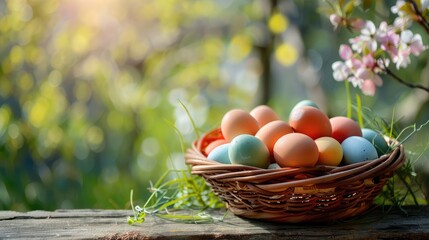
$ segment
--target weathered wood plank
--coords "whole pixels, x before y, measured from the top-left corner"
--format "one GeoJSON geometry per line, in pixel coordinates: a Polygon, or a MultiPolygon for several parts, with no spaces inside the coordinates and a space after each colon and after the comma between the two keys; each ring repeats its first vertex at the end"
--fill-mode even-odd
{"type": "MultiPolygon", "coordinates": [[[[414,207],[407,207],[408,217],[399,211],[390,212],[386,217],[380,218],[383,213],[380,208],[363,217],[352,221],[327,225],[313,225],[270,223],[239,218],[228,213],[223,221],[209,224],[195,224],[175,223],[152,216],[148,216],[145,223],[133,226],[128,225],[126,221],[127,216],[131,216],[132,212],[128,210],[58,210],[53,212],[43,211],[36,211],[24,213],[9,211],[0,211],[0,239],[92,239],[96,238],[113,239],[240,239],[282,239],[286,238],[299,239],[423,239],[429,239],[429,207],[418,208],[414,207]]],[[[222,210],[212,213],[217,216],[224,216],[222,210]]]]}

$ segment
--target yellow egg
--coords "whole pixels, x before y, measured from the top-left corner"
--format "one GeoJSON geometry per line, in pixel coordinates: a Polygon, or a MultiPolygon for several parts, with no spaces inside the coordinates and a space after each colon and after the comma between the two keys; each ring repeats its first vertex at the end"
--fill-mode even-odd
{"type": "Polygon", "coordinates": [[[245,111],[240,109],[232,109],[225,114],[222,119],[221,124],[221,129],[222,133],[226,140],[230,142],[233,138],[239,135],[244,134],[255,135],[259,128],[258,123],[255,118],[245,111]]]}
{"type": "Polygon", "coordinates": [[[257,121],[260,128],[267,124],[268,123],[277,120],[279,120],[279,118],[275,111],[268,106],[264,105],[259,105],[252,110],[250,111],[250,115],[254,117],[257,121]]]}
{"type": "Polygon", "coordinates": [[[319,155],[317,163],[319,165],[323,165],[338,166],[342,160],[343,156],[343,152],[341,144],[335,139],[331,137],[322,137],[315,140],[319,153],[319,155]]]}

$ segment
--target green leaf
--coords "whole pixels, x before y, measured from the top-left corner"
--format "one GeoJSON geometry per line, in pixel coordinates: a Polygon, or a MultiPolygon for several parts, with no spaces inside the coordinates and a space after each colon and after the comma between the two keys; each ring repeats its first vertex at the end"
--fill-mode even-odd
{"type": "Polygon", "coordinates": [[[416,15],[414,10],[411,4],[409,3],[405,3],[399,10],[404,12],[408,14],[409,15],[414,18],[416,15]]]}
{"type": "Polygon", "coordinates": [[[344,8],[344,12],[346,17],[348,17],[352,12],[355,7],[355,1],[351,1],[347,3],[344,8]]]}

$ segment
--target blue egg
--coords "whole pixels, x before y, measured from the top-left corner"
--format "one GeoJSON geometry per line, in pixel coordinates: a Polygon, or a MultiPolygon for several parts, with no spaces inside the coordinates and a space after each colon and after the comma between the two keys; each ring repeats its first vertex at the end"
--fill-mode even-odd
{"type": "Polygon", "coordinates": [[[371,129],[366,128],[362,128],[362,137],[363,137],[372,143],[376,149],[377,152],[379,157],[384,154],[388,152],[389,148],[389,147],[382,135],[371,129]]]}
{"type": "Polygon", "coordinates": [[[232,164],[231,163],[229,156],[229,149],[230,143],[225,143],[227,144],[223,144],[213,149],[207,157],[208,159],[216,161],[220,163],[228,164],[232,164]]]}
{"type": "Polygon", "coordinates": [[[266,168],[270,165],[269,151],[265,144],[258,138],[252,135],[245,134],[241,134],[232,139],[229,150],[229,156],[231,163],[257,167],[262,168],[266,168]]]}
{"type": "Polygon", "coordinates": [[[352,136],[345,139],[341,144],[343,151],[343,161],[346,165],[360,162],[368,160],[373,160],[378,158],[377,152],[374,146],[366,139],[362,137],[356,136],[352,136]]]}
{"type": "Polygon", "coordinates": [[[304,106],[309,106],[314,107],[319,109],[319,106],[314,102],[310,100],[303,100],[299,102],[292,108],[291,113],[294,109],[304,106]]]}
{"type": "Polygon", "coordinates": [[[268,169],[277,169],[282,168],[276,163],[271,163],[268,167],[268,169]]]}

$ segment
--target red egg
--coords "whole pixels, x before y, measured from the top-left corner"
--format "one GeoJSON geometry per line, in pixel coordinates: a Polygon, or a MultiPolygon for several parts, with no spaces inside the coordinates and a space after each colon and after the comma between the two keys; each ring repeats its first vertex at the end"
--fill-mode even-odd
{"type": "Polygon", "coordinates": [[[332,128],[332,137],[338,141],[340,143],[341,143],[347,138],[351,136],[362,136],[362,132],[360,127],[359,127],[358,123],[351,119],[343,116],[338,116],[330,119],[330,123],[332,128]]]}
{"type": "Polygon", "coordinates": [[[332,133],[331,124],[328,117],[320,110],[316,108],[308,106],[302,106],[304,107],[295,108],[291,113],[289,119],[289,125],[293,128],[295,132],[302,133],[310,137],[314,140],[321,137],[330,137],[332,133]]]}

